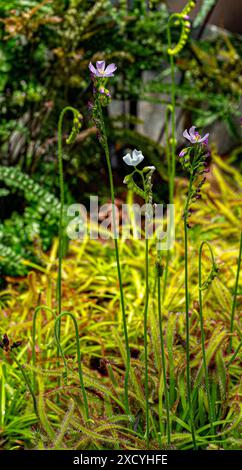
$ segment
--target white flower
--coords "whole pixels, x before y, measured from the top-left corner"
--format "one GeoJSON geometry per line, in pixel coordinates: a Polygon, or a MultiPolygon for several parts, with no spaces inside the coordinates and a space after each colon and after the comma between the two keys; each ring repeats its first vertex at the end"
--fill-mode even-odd
{"type": "Polygon", "coordinates": [[[128,165],[131,166],[136,166],[143,161],[144,157],[142,153],[142,151],[139,151],[135,149],[135,150],[132,151],[132,155],[129,153],[123,157],[124,162],[128,165]]]}

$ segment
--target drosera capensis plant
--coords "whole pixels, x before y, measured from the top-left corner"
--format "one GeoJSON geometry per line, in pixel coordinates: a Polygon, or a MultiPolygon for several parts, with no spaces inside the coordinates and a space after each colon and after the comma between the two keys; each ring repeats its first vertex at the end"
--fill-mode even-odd
{"type": "Polygon", "coordinates": [[[88,104],[98,131],[98,137],[101,145],[104,151],[108,170],[112,208],[112,218],[114,238],[115,252],[120,293],[120,301],[122,314],[123,328],[125,340],[126,356],[126,368],[124,389],[126,412],[129,415],[129,385],[130,363],[131,362],[130,351],[126,313],[125,301],[123,287],[121,265],[119,251],[118,236],[116,224],[115,198],[113,176],[107,136],[102,108],[108,105],[111,100],[111,95],[106,86],[108,78],[112,77],[117,68],[115,64],[113,63],[106,66],[105,61],[97,61],[95,68],[91,62],[89,68],[91,74],[91,78],[93,82],[93,102],[88,104]]]}
{"type": "Polygon", "coordinates": [[[197,448],[196,442],[192,396],[191,382],[190,365],[190,342],[189,299],[189,284],[188,261],[188,238],[189,218],[191,214],[191,207],[194,202],[201,198],[201,189],[206,180],[205,173],[210,170],[207,167],[207,159],[210,154],[208,150],[208,141],[209,133],[202,137],[196,130],[196,126],[192,126],[189,131],[185,130],[183,135],[192,145],[183,149],[179,154],[180,162],[184,170],[188,171],[189,177],[189,186],[185,204],[183,216],[184,225],[184,252],[185,274],[185,298],[186,320],[186,368],[187,390],[189,409],[191,429],[193,441],[194,449],[197,448]]]}
{"type": "MultiPolygon", "coordinates": [[[[65,293],[62,299],[63,311],[68,311],[70,300],[79,331],[84,379],[92,423],[86,420],[81,391],[72,321],[70,317],[61,320],[61,345],[68,367],[68,380],[61,383],[61,389],[56,387],[56,378],[65,376],[65,365],[62,359],[58,368],[56,349],[53,339],[53,320],[50,312],[41,315],[41,336],[46,340],[38,343],[41,355],[36,372],[38,386],[37,403],[40,419],[35,416],[32,398],[19,366],[9,358],[7,353],[0,348],[0,415],[3,416],[0,433],[5,439],[4,449],[20,449],[19,438],[26,449],[53,448],[53,442],[59,447],[76,450],[87,449],[146,449],[145,429],[144,360],[143,324],[145,284],[144,255],[144,239],[131,239],[123,245],[122,258],[125,265],[126,283],[125,287],[129,303],[130,321],[129,325],[130,343],[135,354],[130,375],[130,406],[135,417],[134,426],[126,414],[123,399],[123,383],[125,371],[125,346],[117,329],[116,308],[119,291],[115,270],[109,267],[115,265],[115,254],[109,242],[104,244],[96,240],[86,240],[82,244],[70,242],[68,254],[63,259],[63,270],[66,276],[65,293]],[[65,433],[65,417],[69,415],[71,398],[75,400],[75,409],[65,433]]],[[[241,181],[240,173],[213,152],[211,174],[199,204],[195,204],[190,219],[194,228],[189,231],[189,247],[195,254],[204,238],[210,242],[220,267],[220,274],[202,294],[207,366],[209,370],[212,401],[214,408],[216,433],[212,435],[208,412],[201,344],[201,332],[198,305],[198,256],[190,256],[189,282],[191,321],[190,338],[192,376],[194,380],[193,395],[197,447],[203,450],[238,449],[242,446],[239,431],[241,412],[239,401],[240,359],[241,344],[238,315],[234,319],[233,353],[228,351],[231,309],[237,264],[239,223],[238,219],[237,182],[241,181]],[[219,212],[222,216],[218,217],[217,201],[221,202],[219,212]]],[[[189,418],[185,374],[186,352],[186,336],[184,314],[181,307],[184,303],[183,278],[184,264],[183,229],[180,219],[186,195],[185,180],[178,179],[175,197],[177,229],[174,253],[170,261],[171,276],[167,287],[166,302],[162,307],[162,319],[168,383],[170,387],[170,364],[173,368],[173,377],[176,395],[171,405],[171,444],[173,449],[188,450],[193,448],[189,418]]],[[[32,383],[33,366],[29,362],[31,347],[33,306],[29,300],[35,291],[41,291],[43,302],[47,295],[48,278],[43,272],[43,266],[36,266],[34,283],[25,278],[15,280],[0,295],[0,330],[8,332],[10,337],[23,340],[22,346],[16,349],[18,359],[32,383]]],[[[167,447],[167,426],[164,391],[159,392],[162,371],[157,296],[154,294],[149,310],[149,366],[150,448],[156,450],[167,447]]],[[[206,246],[202,256],[202,282],[211,269],[209,253],[206,246]]],[[[157,256],[155,238],[149,240],[149,264],[154,267],[157,256]]],[[[149,269],[150,296],[158,273],[155,269],[149,269]]],[[[54,267],[50,273],[54,286],[56,275],[54,267]]],[[[46,255],[47,261],[53,257],[53,249],[46,255]]],[[[50,305],[55,303],[55,294],[53,290],[50,305]]],[[[237,302],[241,298],[238,290],[237,302]]]]}
{"type": "Polygon", "coordinates": [[[145,367],[145,391],[146,413],[146,437],[147,447],[149,448],[150,421],[149,402],[149,376],[148,353],[148,318],[149,296],[149,242],[148,223],[153,214],[153,208],[152,204],[153,200],[152,189],[152,176],[155,170],[155,166],[148,166],[140,170],[137,167],[144,159],[142,152],[135,149],[131,154],[129,153],[123,157],[124,162],[129,166],[134,166],[134,171],[125,177],[124,182],[130,190],[142,197],[145,203],[145,214],[146,218],[145,237],[145,295],[144,318],[144,345],[145,367]],[[137,174],[141,180],[141,187],[136,183],[134,179],[137,174]]]}
{"type": "MultiPolygon", "coordinates": [[[[209,196],[203,205],[201,189],[206,180],[205,175],[208,171],[208,134],[201,136],[193,126],[182,134],[191,144],[180,152],[179,158],[183,168],[189,174],[188,193],[184,194],[178,178],[175,192],[175,138],[175,108],[176,92],[174,59],[187,42],[190,25],[189,13],[195,2],[189,1],[181,14],[172,14],[168,24],[168,51],[171,67],[171,102],[166,111],[166,136],[170,203],[175,202],[179,212],[183,211],[183,224],[179,218],[177,245],[172,257],[167,253],[162,301],[161,279],[163,274],[161,255],[157,247],[157,240],[145,231],[145,240],[130,240],[122,245],[122,260],[125,272],[125,300],[124,296],[116,219],[114,185],[103,109],[110,103],[111,95],[106,85],[117,69],[114,63],[107,66],[103,60],[89,65],[93,86],[93,101],[89,106],[98,131],[98,136],[106,158],[110,185],[115,251],[110,248],[110,244],[87,239],[81,247],[71,241],[67,258],[63,257],[64,222],[64,188],[62,136],[64,116],[69,112],[73,115],[72,130],[65,143],[71,144],[79,133],[82,117],[78,110],[68,106],[61,113],[58,125],[58,155],[61,204],[59,222],[59,258],[57,278],[57,310],[51,309],[56,299],[46,292],[46,283],[56,282],[56,272],[48,272],[48,281],[44,268],[35,263],[31,265],[38,273],[34,286],[26,280],[19,280],[10,288],[10,300],[3,301],[3,314],[0,318],[0,328],[5,328],[11,314],[10,331],[21,329],[26,345],[17,354],[18,342],[11,344],[6,334],[0,344],[0,418],[5,417],[5,407],[10,423],[16,413],[12,398],[22,381],[24,391],[26,387],[33,400],[21,400],[21,414],[32,407],[37,415],[27,421],[26,427],[38,422],[40,437],[28,439],[36,448],[103,449],[160,449],[172,445],[176,449],[196,449],[239,448],[241,444],[239,433],[241,410],[238,402],[240,369],[239,358],[241,339],[236,313],[236,305],[239,294],[239,271],[241,260],[241,240],[238,260],[229,259],[231,269],[217,277],[218,272],[212,248],[218,244],[220,256],[225,260],[238,226],[238,213],[234,203],[239,177],[235,169],[232,175],[226,170],[221,178],[219,172],[225,163],[217,159],[214,173],[215,185],[224,197],[219,207],[224,220],[217,218],[218,208],[216,204],[218,197],[211,183],[209,196]],[[39,313],[47,313],[41,326],[50,338],[54,335],[58,353],[52,343],[45,344],[36,368],[37,317],[39,313]],[[39,287],[46,297],[49,307],[39,305],[33,313],[33,297],[39,287]],[[119,334],[116,307],[120,300],[125,347],[119,334]],[[172,27],[181,27],[180,37],[176,45],[172,45],[172,27]],[[195,255],[188,265],[189,248],[193,249],[199,239],[198,259],[195,255]],[[62,296],[62,264],[66,274],[65,291],[62,296]],[[185,285],[185,320],[180,308],[184,303],[183,285],[185,285]],[[197,232],[187,237],[193,221],[197,232]],[[110,266],[117,266],[118,284],[110,266]],[[129,302],[129,314],[127,326],[126,298],[129,302]],[[211,259],[205,256],[204,249],[209,248],[211,259]],[[169,118],[171,122],[171,140],[168,135],[169,118]],[[202,241],[209,226],[208,241],[202,241]],[[169,282],[167,276],[168,262],[171,268],[169,282]],[[27,364],[32,348],[32,365],[27,364]],[[155,270],[150,269],[151,263],[157,264],[155,270]],[[235,289],[231,294],[235,274],[235,289]],[[183,276],[184,264],[185,259],[185,283],[183,276]],[[179,242],[184,236],[184,246],[179,242]],[[233,189],[225,191],[229,184],[233,189]],[[205,390],[203,386],[203,374],[205,378],[205,390]],[[209,273],[204,281],[204,272],[209,273]],[[55,382],[58,374],[58,388],[55,382]],[[80,348],[80,330],[82,335],[80,348]]],[[[134,150],[123,157],[124,162],[135,169],[123,179],[130,191],[145,201],[146,230],[153,222],[153,204],[152,177],[156,167],[150,166],[138,169],[145,158],[140,150],[134,150]]],[[[21,422],[18,428],[7,424],[3,431],[1,422],[0,436],[21,436],[21,422]]],[[[12,437],[6,445],[13,449],[15,444],[12,437]]],[[[145,12],[146,2],[141,3],[145,12]]]]}

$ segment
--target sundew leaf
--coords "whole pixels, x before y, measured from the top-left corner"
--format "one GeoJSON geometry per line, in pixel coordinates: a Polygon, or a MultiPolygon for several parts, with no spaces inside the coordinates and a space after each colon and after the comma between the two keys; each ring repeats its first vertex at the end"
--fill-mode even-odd
{"type": "MultiPolygon", "coordinates": [[[[209,368],[209,364],[213,356],[216,352],[217,350],[224,341],[227,336],[227,332],[218,328],[213,332],[213,333],[212,337],[210,339],[206,348],[206,359],[207,365],[209,368]]],[[[194,388],[196,388],[199,384],[201,382],[201,378],[204,372],[203,369],[203,365],[201,364],[197,373],[196,378],[194,384],[194,388]]],[[[191,366],[193,366],[195,361],[196,362],[200,360],[198,359],[192,361],[191,366]]]]}
{"type": "Polygon", "coordinates": [[[220,391],[221,399],[224,403],[227,397],[227,373],[225,365],[223,356],[221,350],[220,350],[216,352],[216,356],[217,374],[216,374],[219,386],[220,391]]]}

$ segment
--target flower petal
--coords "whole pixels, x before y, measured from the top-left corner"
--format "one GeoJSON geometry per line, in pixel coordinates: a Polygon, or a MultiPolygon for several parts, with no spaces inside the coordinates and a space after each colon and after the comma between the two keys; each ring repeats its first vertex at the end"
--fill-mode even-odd
{"type": "Polygon", "coordinates": [[[135,149],[132,151],[132,157],[136,159],[138,157],[141,155],[142,155],[142,151],[135,149]]]}
{"type": "Polygon", "coordinates": [[[89,69],[95,76],[97,71],[91,62],[89,64],[89,69]]]}
{"type": "Polygon", "coordinates": [[[209,135],[209,133],[206,133],[208,134],[204,134],[206,135],[199,140],[200,143],[206,141],[208,139],[209,135]]]}
{"type": "Polygon", "coordinates": [[[96,67],[99,73],[103,73],[105,69],[105,61],[97,61],[96,63],[96,67]]]}
{"type": "Polygon", "coordinates": [[[105,70],[105,74],[106,76],[110,74],[113,74],[117,68],[117,66],[113,63],[112,63],[108,65],[105,70]]]}
{"type": "Polygon", "coordinates": [[[197,127],[193,126],[189,129],[189,133],[191,137],[195,137],[195,132],[196,128],[197,127]]]}
{"type": "Polygon", "coordinates": [[[191,141],[191,138],[187,130],[187,129],[183,132],[183,135],[187,140],[191,141]]]}
{"type": "Polygon", "coordinates": [[[128,165],[131,166],[133,165],[131,156],[129,153],[127,154],[123,157],[124,162],[128,165]]]}
{"type": "Polygon", "coordinates": [[[144,155],[143,157],[142,151],[134,149],[132,153],[133,162],[133,166],[135,166],[142,162],[144,158],[144,155]]]}

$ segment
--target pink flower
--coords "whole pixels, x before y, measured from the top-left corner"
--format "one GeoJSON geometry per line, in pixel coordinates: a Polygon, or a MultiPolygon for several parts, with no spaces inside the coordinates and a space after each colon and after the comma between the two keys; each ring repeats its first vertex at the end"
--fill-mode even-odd
{"type": "Polygon", "coordinates": [[[195,131],[196,127],[194,126],[193,126],[189,129],[189,133],[187,130],[187,129],[183,132],[183,136],[192,143],[194,144],[197,143],[203,143],[207,145],[208,143],[208,141],[209,133],[205,134],[206,135],[202,137],[199,133],[195,131]]]}
{"type": "Polygon", "coordinates": [[[102,78],[110,77],[114,76],[114,73],[117,68],[115,64],[113,63],[112,63],[105,68],[105,61],[97,61],[96,64],[96,69],[90,61],[89,65],[89,69],[94,76],[99,77],[104,77],[102,78]]]}

